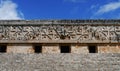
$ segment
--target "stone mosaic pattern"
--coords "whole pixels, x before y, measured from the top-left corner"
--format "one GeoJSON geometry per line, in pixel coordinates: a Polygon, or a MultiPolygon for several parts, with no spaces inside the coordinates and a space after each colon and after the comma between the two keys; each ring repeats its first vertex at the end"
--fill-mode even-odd
{"type": "Polygon", "coordinates": [[[0,71],[120,71],[120,54],[65,54],[61,53],[63,54],[0,54],[0,71]]]}
{"type": "Polygon", "coordinates": [[[120,21],[118,20],[89,20],[91,21],[83,20],[66,20],[68,21],[63,20],[59,21],[60,20],[49,20],[43,21],[45,20],[37,21],[32,20],[30,21],[0,21],[0,42],[3,43],[119,43],[120,39],[120,21]]]}

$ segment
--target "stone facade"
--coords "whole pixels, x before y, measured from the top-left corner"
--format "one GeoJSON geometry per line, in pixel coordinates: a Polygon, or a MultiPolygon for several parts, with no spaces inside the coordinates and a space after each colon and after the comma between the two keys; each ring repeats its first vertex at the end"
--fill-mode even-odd
{"type": "Polygon", "coordinates": [[[66,47],[65,45],[67,44],[68,49],[70,46],[70,50],[64,50],[69,53],[79,53],[77,54],[84,53],[92,53],[90,52],[97,53],[120,53],[120,49],[119,45],[120,41],[120,21],[118,20],[29,20],[31,21],[23,20],[19,20],[9,21],[1,20],[0,23],[0,48],[2,52],[2,46],[4,43],[7,48],[6,49],[7,54],[8,53],[35,53],[36,51],[35,47],[37,43],[38,44],[41,44],[42,49],[41,47],[42,52],[40,53],[61,53],[61,46],[66,47]],[[104,44],[106,45],[103,45],[104,44]]]}
{"type": "Polygon", "coordinates": [[[29,20],[31,21],[25,20],[1,20],[0,23],[0,71],[120,71],[120,42],[120,20],[29,20]],[[95,54],[90,54],[93,53],[95,54]]]}

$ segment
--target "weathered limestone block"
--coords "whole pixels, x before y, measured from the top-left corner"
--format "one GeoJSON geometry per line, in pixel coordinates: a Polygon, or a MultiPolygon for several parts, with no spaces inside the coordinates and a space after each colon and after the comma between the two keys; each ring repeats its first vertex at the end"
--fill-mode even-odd
{"type": "Polygon", "coordinates": [[[10,44],[12,45],[8,45],[7,48],[7,53],[34,53],[34,50],[32,45],[25,44],[27,45],[19,44],[10,44]]]}
{"type": "Polygon", "coordinates": [[[42,53],[60,53],[59,45],[43,45],[42,48],[42,53]]]}
{"type": "Polygon", "coordinates": [[[105,46],[98,46],[98,53],[120,53],[120,45],[107,45],[105,46]]]}
{"type": "Polygon", "coordinates": [[[71,53],[78,53],[76,54],[84,53],[82,54],[86,53],[89,53],[88,46],[84,46],[76,45],[71,45],[71,53]]]}

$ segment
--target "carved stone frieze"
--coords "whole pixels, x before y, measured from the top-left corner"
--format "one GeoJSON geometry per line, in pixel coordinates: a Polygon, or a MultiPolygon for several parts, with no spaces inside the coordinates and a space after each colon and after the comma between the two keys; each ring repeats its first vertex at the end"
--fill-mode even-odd
{"type": "Polygon", "coordinates": [[[23,42],[36,42],[40,43],[44,42],[53,43],[51,42],[56,43],[60,43],[64,42],[69,43],[85,43],[83,42],[90,43],[102,43],[106,42],[109,43],[116,42],[118,43],[120,39],[120,26],[118,25],[106,25],[108,24],[104,25],[99,25],[83,24],[85,25],[77,24],[41,24],[33,25],[31,24],[27,25],[23,24],[25,25],[20,24],[16,25],[11,24],[7,25],[2,24],[1,26],[0,24],[0,41],[17,42],[15,41],[20,42],[18,41],[23,42]]]}

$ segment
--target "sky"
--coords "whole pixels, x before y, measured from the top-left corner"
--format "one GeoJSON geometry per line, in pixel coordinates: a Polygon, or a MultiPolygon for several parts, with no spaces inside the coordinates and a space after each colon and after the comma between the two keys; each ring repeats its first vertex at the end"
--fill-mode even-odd
{"type": "Polygon", "coordinates": [[[0,20],[34,20],[43,19],[41,20],[50,19],[50,20],[57,19],[120,19],[120,0],[0,0],[0,20]]]}

